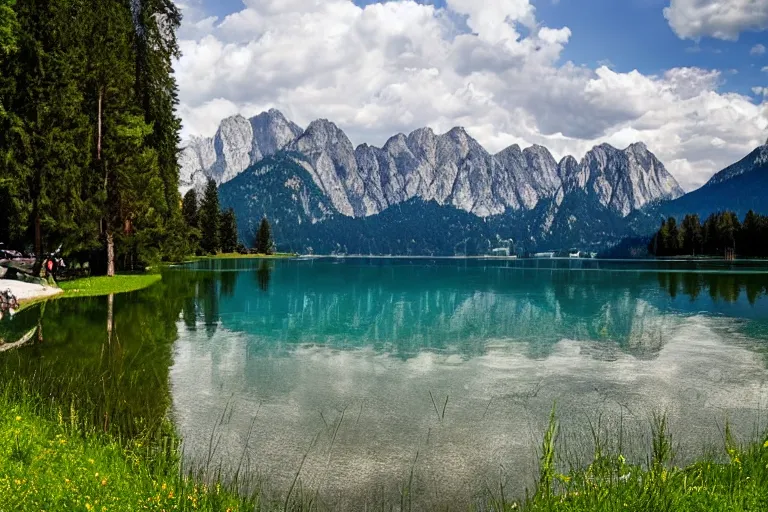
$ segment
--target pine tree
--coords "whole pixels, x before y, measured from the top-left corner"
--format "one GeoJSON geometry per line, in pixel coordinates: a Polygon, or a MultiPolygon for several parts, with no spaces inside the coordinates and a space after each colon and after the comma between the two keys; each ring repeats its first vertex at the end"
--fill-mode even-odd
{"type": "Polygon", "coordinates": [[[71,15],[81,10],[81,0],[26,0],[15,6],[17,25],[15,52],[13,59],[0,59],[0,99],[2,106],[0,114],[0,182],[13,205],[10,214],[13,224],[22,227],[17,234],[26,240],[31,240],[39,258],[45,248],[70,240],[80,231],[83,205],[82,177],[89,164],[88,121],[82,110],[82,86],[84,69],[85,45],[82,35],[86,30],[87,19],[71,15]]]}
{"type": "Polygon", "coordinates": [[[667,227],[668,237],[666,243],[665,250],[668,256],[674,256],[679,255],[679,246],[680,242],[679,231],[677,225],[676,219],[673,217],[669,217],[667,221],[667,227]]]}
{"type": "Polygon", "coordinates": [[[265,216],[261,222],[257,233],[256,242],[256,249],[259,254],[272,255],[274,243],[272,239],[270,224],[265,216]]]}
{"type": "Polygon", "coordinates": [[[164,193],[169,209],[173,210],[179,201],[178,183],[179,171],[177,157],[177,150],[180,139],[181,122],[175,112],[178,101],[178,89],[172,66],[174,60],[181,56],[176,34],[181,24],[181,12],[173,0],[132,0],[131,7],[134,23],[135,69],[135,85],[137,98],[143,109],[146,121],[155,127],[148,142],[157,152],[159,165],[164,187],[164,193]]]}
{"type": "Polygon", "coordinates": [[[219,232],[220,228],[220,210],[217,186],[214,180],[209,180],[207,184],[204,196],[202,200],[199,212],[199,220],[201,232],[201,241],[200,245],[202,250],[207,253],[215,254],[220,248],[219,232]]]}
{"type": "Polygon", "coordinates": [[[227,253],[232,253],[236,252],[238,244],[238,240],[236,218],[234,210],[231,208],[226,211],[221,213],[220,230],[220,243],[222,252],[227,253]]]}
{"type": "Polygon", "coordinates": [[[721,242],[722,246],[718,252],[723,252],[727,250],[737,250],[737,243],[738,233],[740,229],[740,223],[737,216],[734,212],[726,211],[719,216],[717,227],[718,237],[721,242]]]}
{"type": "Polygon", "coordinates": [[[14,10],[15,0],[0,0],[0,57],[14,52],[16,48],[16,32],[18,29],[18,24],[14,10]]]}
{"type": "Polygon", "coordinates": [[[178,190],[178,167],[176,156],[180,124],[175,112],[177,97],[171,62],[179,53],[175,34],[181,16],[173,0],[23,0],[0,0],[0,239],[22,246],[32,244],[38,253],[63,243],[65,254],[107,248],[107,269],[110,274],[119,266],[129,267],[161,258],[182,258],[189,249],[178,190]],[[14,51],[12,58],[5,58],[8,51],[14,51]]]}
{"type": "Polygon", "coordinates": [[[757,255],[757,244],[759,243],[760,231],[760,218],[751,210],[749,210],[744,219],[739,236],[739,245],[742,256],[752,257],[757,255]]]}
{"type": "Polygon", "coordinates": [[[198,204],[196,191],[193,187],[184,195],[182,207],[182,215],[185,222],[188,227],[196,229],[199,228],[198,211],[198,204]]]}
{"type": "Polygon", "coordinates": [[[702,253],[703,237],[700,220],[697,214],[685,216],[680,228],[681,236],[680,253],[687,255],[697,255],[702,253]]]}

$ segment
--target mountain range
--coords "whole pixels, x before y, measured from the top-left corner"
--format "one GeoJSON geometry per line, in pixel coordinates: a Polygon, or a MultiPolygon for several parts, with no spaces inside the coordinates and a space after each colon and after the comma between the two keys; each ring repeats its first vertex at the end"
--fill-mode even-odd
{"type": "MultiPolygon", "coordinates": [[[[213,138],[192,138],[180,153],[181,189],[201,188],[209,178],[218,182],[222,204],[235,210],[242,239],[249,241],[262,215],[272,220],[279,249],[301,252],[364,254],[482,254],[503,246],[525,251],[576,247],[593,251],[619,241],[622,237],[655,227],[664,206],[689,198],[659,160],[640,141],[621,150],[604,143],[593,148],[579,161],[569,155],[557,162],[546,148],[537,145],[522,149],[517,144],[491,155],[460,126],[440,135],[427,128],[393,136],[380,148],[364,144],[354,147],[345,133],[329,120],[316,120],[303,129],[274,109],[249,119],[236,115],[223,120],[213,138]]],[[[749,172],[750,163],[721,173],[706,186],[719,187],[749,172]]]]}

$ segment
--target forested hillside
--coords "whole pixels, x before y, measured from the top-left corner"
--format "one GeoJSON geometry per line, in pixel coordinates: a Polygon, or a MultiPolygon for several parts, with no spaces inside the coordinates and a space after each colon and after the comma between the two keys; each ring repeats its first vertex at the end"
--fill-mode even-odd
{"type": "Polygon", "coordinates": [[[41,255],[61,245],[65,255],[98,263],[109,273],[165,258],[177,259],[187,253],[185,225],[181,217],[177,157],[180,123],[174,112],[178,91],[172,72],[172,61],[179,53],[175,32],[181,23],[180,11],[171,0],[0,0],[0,242],[41,255]]]}

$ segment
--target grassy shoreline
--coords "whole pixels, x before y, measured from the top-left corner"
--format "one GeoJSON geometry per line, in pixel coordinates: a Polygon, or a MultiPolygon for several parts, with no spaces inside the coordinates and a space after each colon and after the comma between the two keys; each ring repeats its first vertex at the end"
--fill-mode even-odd
{"type": "Polygon", "coordinates": [[[293,253],[275,253],[270,255],[262,254],[251,254],[229,253],[218,253],[220,254],[213,255],[191,256],[181,263],[187,263],[205,260],[230,259],[284,259],[295,258],[299,256],[299,254],[293,253]]]}
{"type": "MultiPolygon", "coordinates": [[[[258,491],[239,482],[225,483],[221,474],[215,471],[185,472],[182,468],[177,444],[172,437],[159,449],[142,437],[126,440],[101,433],[77,420],[77,413],[40,405],[41,401],[0,392],[0,502],[11,509],[62,510],[201,510],[205,511],[268,510],[318,511],[330,509],[303,495],[283,500],[263,500],[258,491]],[[237,492],[250,488],[248,493],[237,492]]],[[[704,458],[683,468],[672,466],[673,446],[663,419],[653,425],[649,460],[644,464],[631,464],[619,453],[609,453],[597,439],[594,457],[590,464],[567,468],[557,452],[558,427],[554,414],[539,450],[540,466],[537,485],[525,498],[505,495],[503,487],[491,488],[472,500],[476,505],[467,510],[552,512],[623,511],[768,511],[768,441],[740,446],[725,432],[725,463],[704,458]]],[[[392,503],[374,503],[374,509],[390,509],[392,503]]]]}
{"type": "Polygon", "coordinates": [[[26,309],[34,305],[58,299],[94,297],[138,291],[153,285],[163,279],[160,274],[119,274],[113,277],[101,276],[80,278],[58,282],[59,288],[64,292],[53,295],[21,300],[19,311],[26,309]]]}
{"type": "Polygon", "coordinates": [[[162,278],[160,274],[119,274],[112,277],[103,276],[80,278],[67,281],[63,281],[59,283],[60,288],[65,292],[57,298],[82,297],[90,297],[131,292],[146,288],[160,281],[162,278]]]}
{"type": "Polygon", "coordinates": [[[97,511],[170,510],[255,510],[255,497],[243,497],[219,485],[207,486],[198,479],[182,474],[174,451],[149,453],[139,440],[123,445],[115,438],[65,422],[60,411],[58,421],[50,419],[30,402],[19,403],[0,395],[0,510],[40,510],[55,511],[74,510],[97,511]]]}

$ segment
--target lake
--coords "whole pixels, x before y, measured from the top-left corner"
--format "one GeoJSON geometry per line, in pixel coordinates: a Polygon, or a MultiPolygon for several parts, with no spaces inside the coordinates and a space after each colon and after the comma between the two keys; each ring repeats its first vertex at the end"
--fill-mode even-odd
{"type": "Polygon", "coordinates": [[[243,464],[260,475],[267,492],[285,493],[299,473],[300,490],[336,508],[355,509],[362,502],[396,501],[410,481],[414,503],[455,506],[503,483],[509,495],[520,495],[536,481],[537,451],[554,405],[561,425],[561,455],[576,463],[593,453],[592,430],[639,460],[645,459],[653,414],[667,414],[680,465],[711,450],[720,454],[726,420],[745,441],[764,423],[763,412],[768,402],[768,278],[765,263],[701,261],[500,260],[458,259],[317,258],[273,261],[249,259],[204,261],[168,270],[160,284],[139,292],[107,298],[60,300],[25,310],[0,328],[7,338],[39,325],[38,343],[2,356],[3,364],[35,375],[72,374],[71,390],[108,402],[94,422],[169,415],[183,440],[186,461],[233,469],[243,464]]]}

